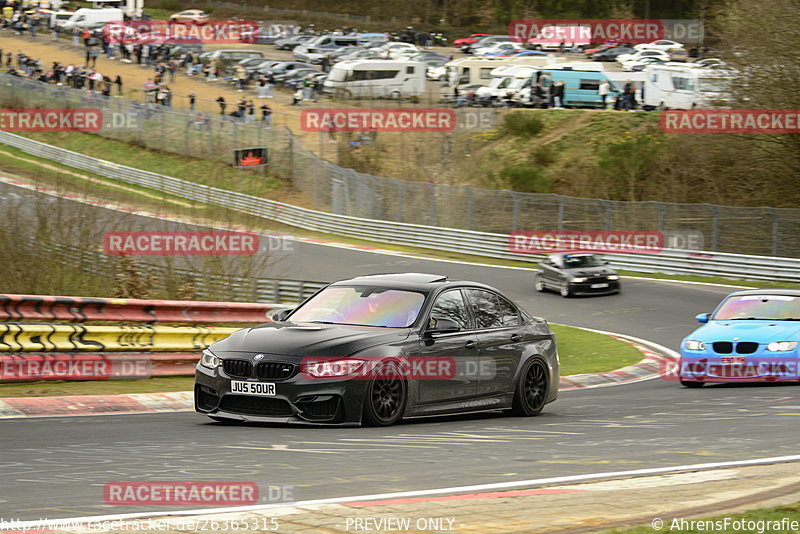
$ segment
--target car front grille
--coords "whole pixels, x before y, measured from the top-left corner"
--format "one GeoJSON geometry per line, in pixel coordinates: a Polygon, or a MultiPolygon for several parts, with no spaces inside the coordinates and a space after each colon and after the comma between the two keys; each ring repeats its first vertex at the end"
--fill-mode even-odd
{"type": "Polygon", "coordinates": [[[296,371],[296,366],[292,364],[276,362],[265,362],[257,364],[256,368],[256,376],[260,379],[282,380],[292,377],[296,371]]]}
{"type": "Polygon", "coordinates": [[[714,342],[712,345],[715,352],[719,354],[729,354],[733,352],[733,342],[714,342]]]}
{"type": "Polygon", "coordinates": [[[719,354],[729,354],[734,353],[734,349],[736,354],[754,354],[758,349],[759,344],[756,342],[739,342],[735,344],[733,342],[723,341],[712,343],[713,351],[719,354]]]}
{"type": "Polygon", "coordinates": [[[197,385],[195,389],[195,395],[197,406],[203,410],[211,410],[215,408],[219,400],[217,396],[211,392],[209,388],[197,385]]]}
{"type": "Polygon", "coordinates": [[[243,377],[252,377],[252,362],[245,360],[227,359],[223,361],[223,369],[226,374],[230,376],[243,377]]]}
{"type": "Polygon", "coordinates": [[[325,401],[315,402],[307,402],[297,403],[297,405],[302,411],[305,416],[317,418],[331,418],[335,416],[337,412],[339,403],[339,397],[334,397],[325,401]]]}
{"type": "Polygon", "coordinates": [[[247,415],[251,415],[271,417],[287,417],[293,415],[293,410],[287,401],[280,399],[253,396],[237,395],[225,395],[220,403],[219,409],[226,412],[247,415]]]}

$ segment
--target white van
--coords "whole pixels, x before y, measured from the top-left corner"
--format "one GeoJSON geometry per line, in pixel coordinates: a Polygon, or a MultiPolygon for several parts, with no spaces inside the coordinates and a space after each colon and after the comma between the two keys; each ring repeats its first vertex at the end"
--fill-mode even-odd
{"type": "Polygon", "coordinates": [[[122,9],[116,8],[101,8],[97,9],[85,8],[81,8],[76,10],[71,17],[61,24],[62,29],[70,30],[76,27],[81,28],[97,23],[105,23],[115,21],[122,21],[124,17],[122,9]]]}
{"type": "Polygon", "coordinates": [[[295,61],[305,62],[314,64],[321,63],[324,57],[329,53],[340,48],[350,46],[359,46],[359,37],[353,36],[321,35],[303,44],[301,44],[293,48],[293,56],[295,61]]]}
{"type": "Polygon", "coordinates": [[[323,89],[324,93],[345,98],[389,98],[396,99],[421,95],[424,93],[427,65],[421,62],[381,60],[353,60],[339,62],[332,67],[324,83],[323,89]]]}
{"type": "Polygon", "coordinates": [[[532,66],[516,65],[509,65],[495,68],[490,73],[492,78],[488,85],[479,88],[476,92],[476,98],[480,101],[501,101],[506,99],[516,93],[526,85],[530,85],[530,80],[531,74],[538,69],[532,66]]]}
{"type": "Polygon", "coordinates": [[[666,64],[649,66],[643,71],[645,75],[644,86],[643,105],[660,109],[686,109],[718,107],[729,100],[731,83],[735,74],[732,70],[710,69],[688,65],[674,65],[666,64]]]}

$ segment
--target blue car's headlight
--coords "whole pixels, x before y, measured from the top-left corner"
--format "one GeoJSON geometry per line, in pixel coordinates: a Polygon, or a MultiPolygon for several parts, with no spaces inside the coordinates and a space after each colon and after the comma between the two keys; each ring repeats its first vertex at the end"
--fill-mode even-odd
{"type": "Polygon", "coordinates": [[[791,341],[783,341],[781,342],[772,342],[767,345],[767,350],[774,352],[781,352],[790,351],[794,350],[797,346],[797,342],[791,341]]]}
{"type": "Polygon", "coordinates": [[[686,340],[684,345],[687,350],[693,350],[700,351],[705,350],[705,343],[701,341],[693,340],[686,340]]]}

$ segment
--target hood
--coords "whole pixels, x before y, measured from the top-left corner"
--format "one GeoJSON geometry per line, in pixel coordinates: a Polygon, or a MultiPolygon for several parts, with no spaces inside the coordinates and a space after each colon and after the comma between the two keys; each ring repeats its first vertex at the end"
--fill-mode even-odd
{"type": "Polygon", "coordinates": [[[375,346],[400,342],[409,337],[410,329],[390,329],[386,328],[285,322],[286,323],[270,323],[265,325],[239,330],[228,337],[211,345],[209,349],[222,358],[227,353],[247,353],[262,352],[276,355],[297,356],[336,357],[346,356],[375,346]]]}
{"type": "Polygon", "coordinates": [[[732,341],[735,337],[742,341],[750,341],[762,343],[767,343],[781,341],[790,341],[800,339],[800,322],[794,321],[739,320],[727,321],[713,321],[701,327],[692,334],[689,338],[704,342],[725,341],[732,341]]]}
{"type": "Polygon", "coordinates": [[[565,272],[572,276],[590,276],[607,275],[616,274],[616,271],[606,266],[599,266],[597,267],[585,267],[581,268],[565,269],[565,272]]]}

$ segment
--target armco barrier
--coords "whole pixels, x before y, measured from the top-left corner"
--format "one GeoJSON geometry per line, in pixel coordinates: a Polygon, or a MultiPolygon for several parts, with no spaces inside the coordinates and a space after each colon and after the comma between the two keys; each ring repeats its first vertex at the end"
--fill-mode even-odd
{"type": "Polygon", "coordinates": [[[55,324],[30,324],[2,323],[0,327],[0,352],[40,352],[63,351],[120,352],[124,351],[197,352],[235,332],[237,328],[186,326],[175,327],[167,326],[94,326],[55,324]]]}
{"type": "Polygon", "coordinates": [[[0,321],[27,321],[31,320],[76,322],[99,321],[128,321],[144,323],[168,322],[174,323],[257,323],[270,321],[270,313],[286,306],[271,304],[231,303],[217,302],[152,300],[54,296],[0,294],[0,321]]]}
{"type": "Polygon", "coordinates": [[[153,377],[176,376],[190,376],[194,374],[196,364],[200,356],[199,352],[187,353],[0,353],[0,382],[17,382],[51,380],[68,380],[75,381],[98,380],[143,379],[153,377]]]}
{"type": "MultiPolygon", "coordinates": [[[[542,256],[509,252],[508,235],[336,215],[211,187],[129,167],[87,156],[6,132],[0,132],[0,142],[32,154],[73,167],[202,203],[216,205],[301,228],[385,242],[488,257],[526,261],[538,261],[542,256]]],[[[665,249],[658,254],[616,254],[611,258],[614,266],[645,272],[704,275],[777,281],[800,282],[800,259],[793,258],[665,249]]]]}

